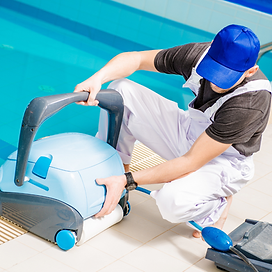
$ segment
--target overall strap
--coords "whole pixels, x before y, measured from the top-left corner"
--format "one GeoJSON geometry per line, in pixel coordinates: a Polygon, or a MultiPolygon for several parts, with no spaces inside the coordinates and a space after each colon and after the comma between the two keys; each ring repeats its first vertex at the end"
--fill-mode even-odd
{"type": "Polygon", "coordinates": [[[205,110],[204,113],[207,117],[208,118],[212,121],[214,120],[214,116],[216,112],[222,105],[225,102],[229,99],[235,96],[254,91],[266,90],[270,92],[271,93],[272,91],[270,82],[267,80],[255,80],[247,83],[243,86],[238,88],[233,92],[224,96],[219,99],[210,107],[205,110]]]}

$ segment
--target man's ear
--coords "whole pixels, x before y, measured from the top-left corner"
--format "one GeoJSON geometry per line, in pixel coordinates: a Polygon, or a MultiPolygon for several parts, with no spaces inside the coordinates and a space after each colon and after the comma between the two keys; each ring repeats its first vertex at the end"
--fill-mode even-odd
{"type": "Polygon", "coordinates": [[[259,67],[258,65],[255,65],[249,69],[245,72],[245,77],[251,77],[252,76],[258,71],[259,67]]]}

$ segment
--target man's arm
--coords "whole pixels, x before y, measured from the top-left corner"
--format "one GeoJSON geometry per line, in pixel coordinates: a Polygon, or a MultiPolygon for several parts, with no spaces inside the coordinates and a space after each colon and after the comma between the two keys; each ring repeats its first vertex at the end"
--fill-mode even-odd
{"type": "Polygon", "coordinates": [[[114,80],[126,77],[134,73],[135,71],[140,70],[157,71],[154,65],[154,61],[155,57],[160,50],[149,50],[151,51],[132,52],[128,52],[122,53],[116,56],[112,59],[101,69],[92,76],[86,80],[76,86],[74,92],[86,91],[90,93],[89,98],[87,102],[81,102],[78,104],[87,105],[96,105],[99,103],[94,99],[101,88],[102,84],[114,80]]]}
{"type": "MultiPolygon", "coordinates": [[[[204,132],[200,136],[188,152],[184,155],[161,164],[144,170],[138,171],[133,173],[133,176],[138,185],[162,183],[166,183],[185,176],[197,170],[213,159],[221,154],[231,146],[231,144],[226,144],[215,141],[204,132]]],[[[106,200],[102,209],[96,216],[99,217],[111,213],[118,203],[122,193],[126,184],[126,179],[124,175],[120,176],[116,176],[103,179],[98,179],[96,180],[98,184],[103,184],[106,186],[107,190],[106,200]]]]}

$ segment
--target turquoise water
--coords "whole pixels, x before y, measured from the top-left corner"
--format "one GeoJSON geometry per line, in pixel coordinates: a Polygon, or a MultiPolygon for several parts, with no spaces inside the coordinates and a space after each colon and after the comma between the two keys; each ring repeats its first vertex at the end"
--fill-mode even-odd
{"type": "MultiPolygon", "coordinates": [[[[0,139],[16,146],[18,142],[19,131],[24,111],[30,101],[36,97],[68,92],[72,92],[76,85],[90,76],[107,63],[108,60],[122,51],[102,41],[91,40],[75,33],[3,8],[0,8],[0,24],[1,28],[0,47],[1,65],[0,69],[1,77],[1,97],[0,104],[1,128],[0,139]]],[[[38,131],[37,138],[53,134],[69,131],[77,131],[94,135],[97,130],[99,108],[85,107],[77,105],[70,105],[45,122],[38,131]]],[[[173,79],[175,85],[169,85],[169,79],[162,75],[140,72],[131,77],[131,78],[154,89],[158,92],[176,100],[183,106],[184,102],[178,88],[183,84],[181,77],[173,79]]],[[[183,96],[190,97],[189,92],[183,96]]]]}
{"type": "MultiPolygon", "coordinates": [[[[1,98],[0,103],[0,165],[13,148],[17,146],[22,118],[25,110],[29,102],[36,97],[63,93],[72,92],[75,86],[90,76],[103,66],[115,55],[125,50],[141,50],[154,49],[142,44],[138,44],[101,32],[96,32],[104,35],[98,35],[93,38],[78,34],[86,30],[84,25],[77,25],[77,31],[70,29],[64,23],[62,27],[56,23],[56,18],[49,13],[41,12],[43,19],[36,19],[40,16],[35,17],[24,15],[30,12],[19,13],[15,10],[5,8],[0,6],[0,25],[1,29],[0,42],[0,56],[1,60],[0,75],[1,98]],[[50,18],[55,21],[50,23],[50,18]]],[[[93,135],[97,132],[99,111],[99,107],[85,107],[73,104],[67,107],[43,123],[37,134],[36,139],[42,137],[64,132],[80,132],[93,135]]],[[[186,109],[186,105],[194,97],[188,89],[180,89],[185,80],[179,76],[139,71],[129,78],[152,89],[158,93],[178,103],[181,108],[186,109]]],[[[152,31],[152,24],[164,25],[163,29],[168,29],[169,40],[167,46],[173,46],[190,42],[202,42],[211,40],[214,35],[179,24],[157,17],[141,12],[141,20],[145,22],[148,29],[152,31]],[[175,33],[178,43],[172,41],[175,33]],[[176,35],[179,29],[180,37],[176,35]]],[[[128,10],[124,6],[123,15],[128,10]]],[[[130,7],[129,11],[130,17],[133,10],[130,7]]],[[[135,10],[135,14],[139,17],[139,11],[135,10]]],[[[267,73],[272,73],[270,67],[267,73]]],[[[117,5],[120,10],[122,5],[117,5]]],[[[35,12],[40,12],[36,8],[35,12]]],[[[102,87],[107,88],[107,84],[102,87]]]]}
{"type": "MultiPolygon", "coordinates": [[[[69,92],[73,91],[75,86],[90,76],[107,63],[109,59],[121,52],[119,46],[112,46],[103,40],[91,39],[68,30],[34,18],[29,17],[6,8],[0,7],[0,24],[1,28],[0,47],[1,66],[0,71],[1,76],[0,85],[1,90],[0,109],[0,153],[1,163],[8,154],[12,146],[17,146],[21,124],[24,112],[29,102],[36,97],[69,92]]],[[[65,108],[42,124],[36,136],[38,138],[58,133],[75,131],[93,135],[97,132],[99,111],[99,107],[86,107],[73,104],[65,108]]],[[[130,78],[153,89],[157,92],[169,98],[177,101],[182,108],[193,97],[189,91],[179,92],[184,80],[180,77],[163,75],[147,72],[138,72],[130,78]]],[[[139,51],[144,48],[140,45],[139,51]]]]}

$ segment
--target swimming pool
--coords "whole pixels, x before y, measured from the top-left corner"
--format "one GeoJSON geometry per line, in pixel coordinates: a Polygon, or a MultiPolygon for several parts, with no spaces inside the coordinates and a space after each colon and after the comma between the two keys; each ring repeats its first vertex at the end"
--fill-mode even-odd
{"type": "MultiPolygon", "coordinates": [[[[92,39],[56,25],[50,24],[50,13],[44,14],[43,21],[15,11],[11,8],[0,7],[0,18],[1,34],[0,41],[1,71],[1,98],[0,102],[1,130],[0,136],[1,142],[0,150],[2,162],[13,146],[17,146],[21,123],[24,111],[30,101],[35,97],[68,92],[72,92],[76,85],[90,76],[105,64],[111,58],[122,51],[120,47],[124,46],[125,40],[116,38],[115,45],[108,44],[107,39],[112,38],[108,34],[92,39]]],[[[85,107],[77,105],[70,105],[45,122],[37,133],[36,138],[63,132],[76,131],[94,135],[97,131],[99,108],[95,107],[85,107]]],[[[133,79],[154,89],[159,93],[171,99],[175,99],[182,107],[191,99],[191,93],[185,91],[181,93],[179,89],[183,83],[181,77],[171,76],[172,80],[165,75],[140,72],[130,77],[133,79]]],[[[142,45],[130,43],[130,47],[134,46],[134,50],[150,49],[142,45]]]]}
{"type": "MultiPolygon", "coordinates": [[[[1,79],[0,84],[1,89],[0,110],[0,165],[13,148],[17,146],[21,123],[25,108],[32,99],[36,97],[62,93],[71,92],[77,84],[90,76],[104,65],[115,55],[125,50],[144,50],[153,49],[152,46],[134,42],[115,36],[103,30],[77,23],[73,23],[69,20],[33,7],[10,0],[0,4],[0,24],[1,28],[0,45],[0,55],[2,64],[0,68],[1,79]],[[93,35],[86,35],[89,31],[93,35]]],[[[35,139],[42,137],[63,132],[75,131],[94,135],[97,131],[99,107],[85,107],[77,105],[70,105],[42,124],[35,139]]],[[[158,24],[163,26],[160,31],[164,30],[167,46],[173,46],[190,42],[202,42],[211,40],[214,35],[208,32],[203,31],[131,8],[123,7],[119,4],[111,3],[112,7],[118,7],[123,17],[135,15],[141,16],[141,22],[145,22],[148,33],[153,31],[152,25],[158,24]]],[[[149,87],[164,96],[177,102],[181,108],[186,108],[187,103],[194,97],[188,89],[180,90],[184,80],[179,76],[139,71],[129,78],[149,87]]]]}

